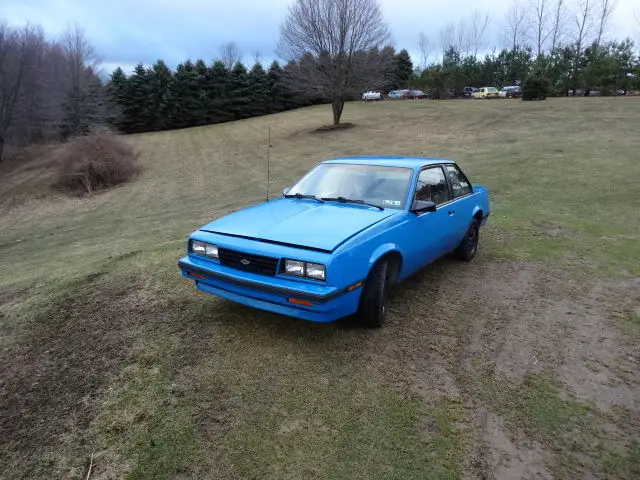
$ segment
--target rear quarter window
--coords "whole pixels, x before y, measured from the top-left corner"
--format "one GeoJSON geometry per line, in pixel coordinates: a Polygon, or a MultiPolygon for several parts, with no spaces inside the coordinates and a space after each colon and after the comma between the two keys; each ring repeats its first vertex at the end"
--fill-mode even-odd
{"type": "Polygon", "coordinates": [[[445,166],[445,171],[450,182],[452,187],[453,193],[454,198],[460,197],[472,193],[472,187],[466,177],[456,165],[449,164],[445,166]]]}

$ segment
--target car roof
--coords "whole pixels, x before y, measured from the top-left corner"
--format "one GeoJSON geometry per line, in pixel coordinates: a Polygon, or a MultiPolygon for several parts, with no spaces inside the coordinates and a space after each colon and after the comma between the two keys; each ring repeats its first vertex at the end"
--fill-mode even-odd
{"type": "Polygon", "coordinates": [[[418,169],[424,166],[445,163],[455,163],[454,161],[446,159],[421,157],[397,156],[356,156],[352,157],[345,157],[330,159],[321,163],[336,164],[334,163],[349,164],[365,164],[381,166],[388,166],[409,168],[414,169],[418,169]]]}

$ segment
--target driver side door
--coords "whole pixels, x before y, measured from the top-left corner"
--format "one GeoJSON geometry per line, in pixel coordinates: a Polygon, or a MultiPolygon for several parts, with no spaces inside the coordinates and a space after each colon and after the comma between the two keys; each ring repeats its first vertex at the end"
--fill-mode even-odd
{"type": "Polygon", "coordinates": [[[425,168],[419,172],[413,200],[419,200],[430,201],[436,204],[436,211],[412,214],[409,224],[410,235],[408,249],[412,271],[416,271],[452,250],[451,239],[452,219],[448,206],[451,201],[451,193],[442,166],[437,165],[425,168]]]}

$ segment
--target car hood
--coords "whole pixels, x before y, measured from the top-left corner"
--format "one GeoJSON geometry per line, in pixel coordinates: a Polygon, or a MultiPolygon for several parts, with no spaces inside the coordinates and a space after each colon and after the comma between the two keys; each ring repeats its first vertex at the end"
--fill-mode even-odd
{"type": "Polygon", "coordinates": [[[400,211],[392,209],[380,210],[370,207],[353,204],[342,204],[331,202],[321,203],[311,200],[280,199],[264,203],[229,214],[204,226],[200,230],[227,235],[235,236],[331,252],[347,240],[363,230],[400,211]]]}

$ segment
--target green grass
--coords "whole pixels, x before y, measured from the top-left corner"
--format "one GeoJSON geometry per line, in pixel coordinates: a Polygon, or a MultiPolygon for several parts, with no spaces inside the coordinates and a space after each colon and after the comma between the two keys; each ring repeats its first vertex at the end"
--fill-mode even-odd
{"type": "MultiPolygon", "coordinates": [[[[587,275],[632,277],[640,274],[640,196],[638,192],[640,99],[588,99],[553,99],[546,102],[388,102],[347,105],[344,121],[358,123],[358,128],[326,134],[309,133],[330,118],[329,107],[323,106],[222,125],[126,137],[141,153],[142,173],[136,181],[88,199],[71,199],[41,188],[47,177],[21,168],[0,178],[0,347],[7,351],[33,342],[35,324],[48,321],[66,304],[81,309],[91,294],[105,300],[73,320],[64,332],[83,349],[82,317],[132,318],[121,333],[123,363],[102,375],[86,424],[31,450],[0,443],[0,455],[7,477],[83,476],[93,453],[96,473],[117,478],[171,478],[182,475],[203,478],[464,478],[473,464],[473,411],[463,401],[429,392],[419,397],[413,391],[406,351],[419,351],[431,333],[426,323],[408,339],[400,322],[377,332],[342,324],[319,326],[259,312],[194,292],[192,286],[178,275],[176,261],[184,252],[186,236],[208,220],[264,199],[266,190],[267,131],[271,123],[271,196],[319,161],[333,156],[382,153],[449,157],[458,161],[473,181],[489,186],[493,213],[483,238],[483,253],[494,260],[540,260],[582,278],[587,275]],[[111,296],[116,286],[130,292],[126,299],[111,296]]],[[[565,447],[565,431],[586,432],[585,423],[593,415],[591,407],[565,399],[551,379],[533,376],[525,386],[502,384],[491,375],[471,391],[529,436],[555,448],[565,447]]],[[[637,445],[624,450],[582,448],[612,478],[628,478],[637,466],[637,445]]],[[[419,301],[396,306],[398,317],[424,314],[419,301]]]]}
{"type": "Polygon", "coordinates": [[[630,341],[635,342],[640,340],[640,315],[635,311],[627,311],[623,313],[619,323],[623,332],[629,337],[630,341]]]}

